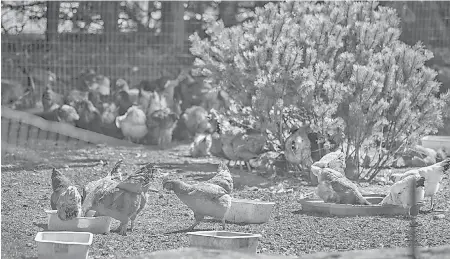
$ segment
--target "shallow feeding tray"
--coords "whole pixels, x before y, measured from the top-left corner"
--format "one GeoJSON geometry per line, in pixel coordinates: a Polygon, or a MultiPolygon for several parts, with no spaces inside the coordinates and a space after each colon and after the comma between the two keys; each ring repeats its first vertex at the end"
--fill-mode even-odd
{"type": "MultiPolygon", "coordinates": [[[[48,230],[55,231],[68,231],[85,232],[89,232],[94,234],[98,234],[109,233],[110,229],[111,217],[106,216],[92,217],[78,217],[74,219],[65,221],[61,220],[57,215],[57,210],[46,210],[48,217],[48,230]]],[[[93,211],[88,211],[87,215],[92,214],[93,211]]]]}
{"type": "Polygon", "coordinates": [[[87,259],[88,257],[89,247],[92,243],[93,239],[93,234],[88,232],[38,232],[35,238],[36,243],[37,241],[38,257],[40,259],[87,259]]]}
{"type": "Polygon", "coordinates": [[[254,200],[238,199],[233,198],[232,201],[231,206],[225,218],[226,221],[234,223],[244,223],[255,224],[264,223],[268,221],[273,207],[275,203],[271,202],[258,201],[254,200]]]}
{"type": "MultiPolygon", "coordinates": [[[[326,203],[320,199],[304,199],[300,200],[302,207],[302,211],[321,213],[334,215],[339,216],[364,216],[387,215],[393,216],[394,215],[409,215],[409,209],[405,208],[401,206],[393,205],[385,205],[383,206],[379,205],[386,195],[382,194],[367,194],[363,196],[373,205],[354,205],[344,204],[326,203]]],[[[422,204],[419,204],[412,209],[411,210],[411,215],[417,215],[419,209],[422,204]]]]}
{"type": "Polygon", "coordinates": [[[190,236],[190,246],[210,249],[231,250],[246,253],[256,253],[257,247],[259,242],[260,234],[243,233],[239,232],[217,231],[199,231],[197,232],[189,232],[186,234],[190,236]]]}

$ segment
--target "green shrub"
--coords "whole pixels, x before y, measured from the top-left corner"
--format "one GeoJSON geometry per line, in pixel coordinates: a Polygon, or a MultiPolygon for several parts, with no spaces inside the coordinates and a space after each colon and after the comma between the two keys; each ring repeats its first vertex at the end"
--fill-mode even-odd
{"type": "Polygon", "coordinates": [[[228,91],[234,99],[235,105],[231,112],[233,117],[245,119],[254,126],[270,133],[282,144],[287,130],[300,123],[309,124],[311,130],[323,137],[331,135],[344,128],[347,158],[359,158],[362,148],[367,149],[376,138],[387,144],[375,164],[380,167],[402,147],[390,143],[411,144],[424,134],[435,131],[442,122],[442,108],[449,99],[449,94],[436,98],[440,83],[434,80],[437,72],[423,65],[433,55],[420,44],[410,47],[399,40],[399,20],[394,9],[378,6],[376,2],[328,2],[322,3],[290,1],[286,2],[270,3],[250,14],[255,19],[226,29],[221,21],[210,21],[207,32],[211,39],[201,39],[195,34],[191,36],[192,46],[191,51],[197,58],[195,62],[196,72],[201,74],[219,88],[228,91]]]}

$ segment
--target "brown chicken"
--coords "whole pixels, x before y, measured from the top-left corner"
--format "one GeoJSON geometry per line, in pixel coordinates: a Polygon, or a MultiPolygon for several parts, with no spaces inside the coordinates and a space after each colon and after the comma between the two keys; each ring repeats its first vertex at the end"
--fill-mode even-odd
{"type": "Polygon", "coordinates": [[[57,106],[59,105],[54,105],[51,110],[45,112],[41,112],[33,113],[35,115],[43,118],[44,119],[51,121],[61,122],[69,124],[75,126],[80,117],[74,107],[67,105],[57,106]]]}
{"type": "Polygon", "coordinates": [[[361,205],[371,205],[362,195],[355,184],[348,179],[341,173],[329,168],[324,168],[314,172],[318,178],[319,184],[316,191],[318,196],[325,202],[329,203],[361,205]]]}
{"type": "Polygon", "coordinates": [[[51,87],[47,87],[45,91],[43,92],[42,97],[42,103],[44,112],[54,109],[55,104],[58,107],[64,104],[64,99],[63,95],[57,93],[52,90],[51,87]]]}
{"type": "MultiPolygon", "coordinates": [[[[202,182],[195,184],[189,184],[179,180],[165,180],[163,183],[163,188],[170,191],[174,191],[178,198],[194,212],[195,223],[188,228],[188,230],[192,230],[207,216],[213,217],[221,220],[223,229],[225,229],[225,217],[231,206],[231,197],[227,191],[222,186],[229,188],[231,187],[230,192],[232,191],[232,186],[230,186],[228,181],[216,179],[213,178],[207,182],[202,182]]],[[[227,166],[222,163],[219,166],[219,174],[214,177],[223,175],[221,174],[227,175],[226,170],[221,170],[227,166]]]]}
{"type": "MultiPolygon", "coordinates": [[[[249,161],[256,158],[264,152],[264,148],[266,139],[262,134],[251,134],[239,133],[233,138],[231,143],[232,145],[233,151],[236,156],[239,160],[244,161],[247,166],[249,172],[252,170],[249,161]]],[[[242,163],[241,165],[241,171],[242,169],[242,163]]]]}
{"type": "Polygon", "coordinates": [[[84,129],[90,130],[98,133],[102,133],[101,128],[102,123],[102,118],[101,114],[98,110],[92,103],[91,101],[87,100],[80,100],[82,101],[77,102],[75,106],[76,109],[80,117],[76,124],[77,127],[84,129]]]}
{"type": "Polygon", "coordinates": [[[172,136],[178,120],[178,116],[168,108],[163,109],[154,111],[150,116],[147,116],[146,124],[149,132],[151,140],[155,140],[156,144],[160,147],[164,149],[168,147],[168,146],[172,141],[172,136]]]}
{"type": "Polygon", "coordinates": [[[150,188],[150,180],[153,179],[153,174],[156,168],[150,164],[147,164],[129,176],[123,181],[119,182],[112,180],[110,176],[101,179],[88,188],[86,188],[86,196],[82,208],[84,213],[90,210],[96,210],[96,216],[109,216],[121,222],[118,228],[119,234],[126,235],[128,222],[131,221],[131,231],[134,226],[134,221],[139,212],[144,208],[147,201],[146,193],[150,190],[157,192],[157,191],[150,188]]]}
{"type": "Polygon", "coordinates": [[[53,210],[57,210],[57,214],[60,219],[65,221],[70,220],[82,216],[82,209],[81,205],[82,201],[82,198],[76,186],[73,185],[71,181],[60,172],[53,167],[51,176],[52,186],[53,192],[50,199],[51,203],[51,207],[53,210]]]}

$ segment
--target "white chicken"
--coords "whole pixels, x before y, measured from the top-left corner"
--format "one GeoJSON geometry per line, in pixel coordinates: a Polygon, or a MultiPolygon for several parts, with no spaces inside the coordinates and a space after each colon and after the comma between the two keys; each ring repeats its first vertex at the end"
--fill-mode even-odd
{"type": "Polygon", "coordinates": [[[431,206],[430,211],[434,211],[434,205],[433,201],[434,195],[439,191],[440,183],[445,173],[449,173],[450,163],[450,157],[440,162],[426,167],[414,169],[407,171],[399,177],[398,174],[395,178],[399,180],[402,180],[411,175],[420,176],[425,177],[425,197],[431,197],[431,206]]]}
{"type": "Polygon", "coordinates": [[[210,150],[212,146],[212,136],[211,134],[199,133],[194,137],[194,141],[191,143],[190,148],[190,155],[193,157],[198,157],[209,156],[211,155],[210,150]]]}
{"type": "Polygon", "coordinates": [[[132,141],[138,143],[141,139],[147,135],[148,131],[146,124],[146,114],[140,109],[136,106],[131,106],[124,115],[116,117],[115,124],[120,129],[127,140],[132,141]]]}
{"type": "Polygon", "coordinates": [[[410,208],[420,202],[424,199],[425,189],[424,185],[426,181],[425,177],[422,177],[418,175],[410,175],[395,183],[391,186],[389,194],[382,200],[381,205],[397,205],[401,206],[405,208],[410,208]],[[414,187],[415,198],[415,202],[414,204],[412,193],[414,187]]]}

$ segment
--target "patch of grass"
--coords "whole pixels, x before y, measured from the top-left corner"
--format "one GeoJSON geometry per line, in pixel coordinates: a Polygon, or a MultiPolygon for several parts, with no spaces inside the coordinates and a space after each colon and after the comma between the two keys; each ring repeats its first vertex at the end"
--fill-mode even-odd
{"type": "MultiPolygon", "coordinates": [[[[25,258],[37,256],[37,249],[34,240],[36,233],[45,229],[47,224],[47,216],[44,210],[50,208],[51,183],[50,178],[51,172],[49,164],[58,165],[65,174],[80,185],[104,177],[117,159],[124,159],[123,173],[130,172],[141,164],[147,162],[160,163],[162,174],[173,173],[188,181],[209,179],[213,173],[219,160],[215,158],[194,159],[186,157],[188,147],[184,145],[167,151],[152,150],[141,147],[128,148],[93,147],[88,149],[66,150],[41,150],[32,156],[35,163],[25,166],[26,156],[20,156],[21,160],[8,154],[2,155],[2,173],[1,177],[2,205],[1,217],[2,258],[25,258]],[[97,163],[101,160],[108,161],[108,165],[103,167],[97,163]]],[[[301,213],[300,194],[314,192],[314,187],[304,185],[301,180],[288,180],[274,182],[249,173],[232,170],[236,188],[233,197],[258,199],[277,202],[268,223],[249,225],[227,224],[228,230],[233,231],[258,233],[262,235],[258,249],[259,253],[274,254],[297,255],[322,251],[334,251],[409,246],[409,220],[403,217],[336,217],[301,213]],[[293,188],[294,192],[274,193],[269,188],[281,184],[287,189],[293,188]]],[[[122,258],[160,250],[186,247],[190,244],[187,235],[179,231],[188,227],[193,221],[192,213],[175,195],[162,191],[158,194],[151,192],[147,206],[137,218],[134,231],[123,237],[113,232],[106,235],[95,235],[90,252],[90,258],[122,258]]],[[[433,214],[419,214],[418,221],[421,225],[417,227],[417,241],[420,246],[437,246],[447,244],[450,237],[450,221],[443,219],[434,221],[433,214]]],[[[449,207],[450,193],[449,178],[446,177],[436,198],[440,209],[449,207]]],[[[362,184],[362,191],[387,193],[388,185],[374,185],[362,184]]],[[[203,230],[220,229],[220,224],[213,221],[206,221],[197,227],[203,230]]],[[[162,175],[158,175],[152,188],[161,189],[162,175]]],[[[112,229],[118,227],[118,221],[113,220],[112,229]]]]}

